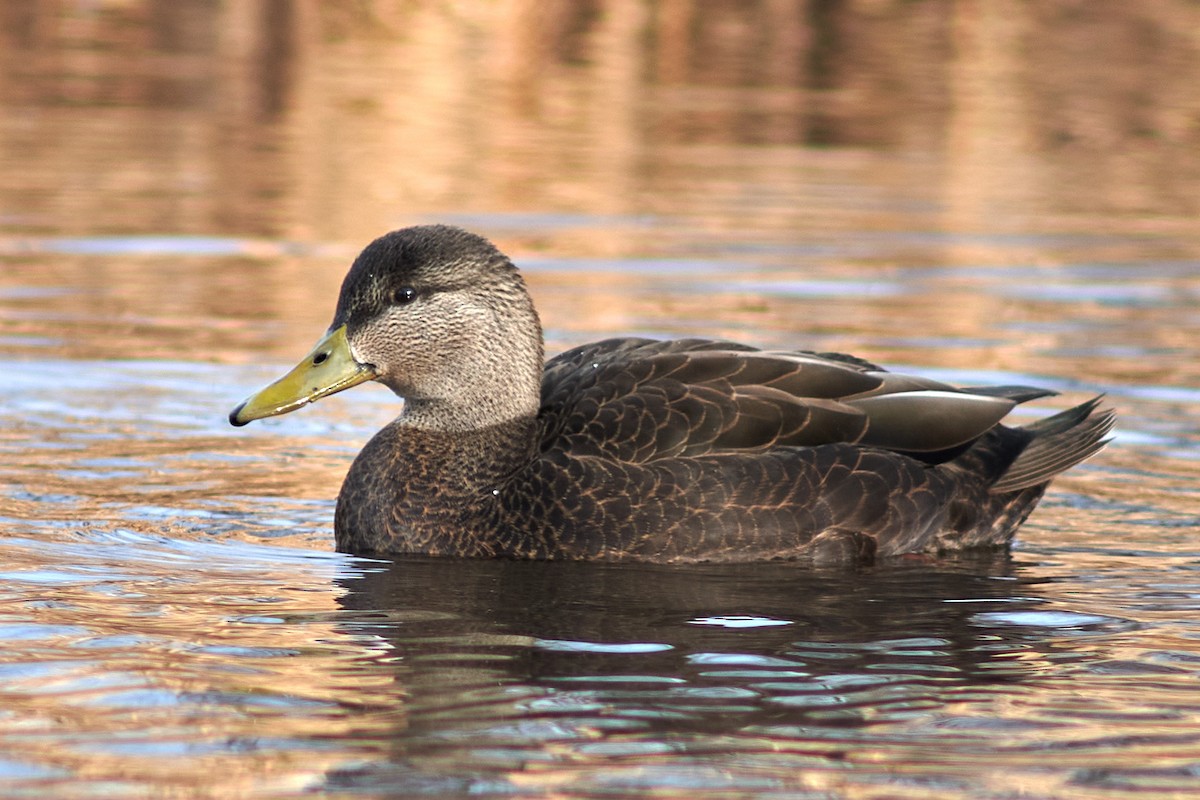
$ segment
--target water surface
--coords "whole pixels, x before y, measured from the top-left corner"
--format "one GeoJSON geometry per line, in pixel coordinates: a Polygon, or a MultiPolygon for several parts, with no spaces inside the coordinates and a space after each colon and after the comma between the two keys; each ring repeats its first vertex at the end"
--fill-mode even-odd
{"type": "Polygon", "coordinates": [[[1199,80],[1195,9],[1185,2],[1105,10],[965,4],[745,4],[562,4],[542,17],[500,4],[268,4],[261,20],[237,4],[135,3],[6,5],[0,33],[0,353],[0,795],[36,797],[259,796],[611,797],[1106,798],[1190,796],[1200,791],[1200,365],[1200,243],[1194,88],[1199,80]],[[365,386],[291,415],[234,431],[224,416],[236,402],[301,356],[328,324],[341,275],[364,242],[393,226],[437,219],[489,235],[525,269],[552,352],[610,334],[726,336],[763,346],[845,351],[952,382],[1034,383],[1061,391],[1021,420],[1103,393],[1119,413],[1118,436],[1106,452],[1058,480],[1007,556],[915,559],[833,572],[786,564],[676,567],[358,559],[331,553],[333,499],[351,457],[399,408],[385,389],[365,386]]]}

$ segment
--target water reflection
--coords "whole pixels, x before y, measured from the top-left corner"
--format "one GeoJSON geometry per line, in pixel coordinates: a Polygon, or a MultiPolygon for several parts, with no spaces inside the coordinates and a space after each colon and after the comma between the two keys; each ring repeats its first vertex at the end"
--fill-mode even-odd
{"type": "MultiPolygon", "coordinates": [[[[365,241],[404,218],[466,210],[586,212],[629,217],[662,214],[691,219],[703,229],[743,225],[775,231],[887,228],[1043,230],[1066,221],[1089,226],[1095,213],[1153,215],[1156,227],[1185,225],[1197,209],[1196,116],[1200,44],[1179,32],[1197,28],[1196,9],[1186,1],[1080,8],[1068,1],[1031,8],[1017,2],[844,3],[728,3],[698,0],[470,4],[368,2],[355,4],[166,2],[82,3],[4,3],[0,38],[0,143],[9,155],[0,206],[8,224],[27,230],[212,232],[365,241]]],[[[583,233],[589,248],[612,252],[620,243],[583,233]]]]}
{"type": "Polygon", "coordinates": [[[306,753],[307,766],[289,773],[287,781],[305,780],[306,770],[342,763],[346,756],[321,744],[321,736],[353,728],[353,714],[380,689],[359,677],[352,682],[338,670],[347,662],[364,656],[363,646],[336,633],[329,618],[337,608],[327,587],[345,563],[331,554],[269,546],[238,545],[78,524],[56,535],[42,525],[29,538],[8,534],[0,543],[4,614],[0,626],[0,695],[4,708],[3,743],[7,762],[0,765],[2,778],[22,780],[20,787],[4,784],[16,796],[71,796],[81,786],[107,797],[144,796],[148,785],[166,792],[236,794],[271,786],[271,766],[282,752],[306,753]],[[35,767],[30,775],[13,774],[5,764],[35,767]],[[243,765],[214,773],[214,762],[243,765]]]}
{"type": "MultiPolygon", "coordinates": [[[[856,571],[814,571],[787,565],[665,567],[404,560],[339,581],[346,591],[338,603],[357,616],[343,631],[376,636],[390,656],[360,669],[390,671],[408,712],[392,737],[387,763],[331,776],[332,787],[420,791],[426,785],[465,787],[488,779],[510,781],[532,767],[548,780],[560,769],[575,791],[599,790],[624,757],[654,757],[663,773],[629,777],[637,788],[671,788],[688,771],[750,754],[802,754],[806,770],[842,772],[847,742],[871,741],[885,761],[899,759],[914,725],[943,742],[939,770],[959,760],[965,768],[976,749],[1001,730],[1013,741],[1057,724],[979,712],[1019,702],[1045,673],[1088,658],[1077,646],[1079,637],[1102,636],[1129,628],[1126,619],[1042,609],[1037,586],[1016,575],[1006,556],[933,563],[917,563],[856,571]]],[[[799,765],[785,759],[741,772],[730,788],[749,789],[781,767],[799,765]]]]}

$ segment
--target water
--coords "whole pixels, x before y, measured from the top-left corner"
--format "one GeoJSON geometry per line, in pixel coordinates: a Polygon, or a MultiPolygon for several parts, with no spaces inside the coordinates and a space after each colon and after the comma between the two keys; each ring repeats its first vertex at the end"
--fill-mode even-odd
{"type": "Polygon", "coordinates": [[[938,798],[1155,798],[1200,794],[1200,358],[1200,233],[1192,98],[1200,52],[1168,31],[1196,28],[1188,4],[1096,11],[1086,25],[1064,10],[969,13],[948,2],[861,11],[823,3],[796,17],[779,4],[715,7],[683,25],[686,8],[623,3],[591,16],[563,7],[537,20],[502,6],[308,8],[257,20],[242,7],[140,2],[2,8],[0,59],[0,353],[0,795],[17,797],[334,796],[938,798]],[[724,335],[764,346],[849,351],[892,366],[962,383],[1035,383],[1064,392],[1027,416],[1105,392],[1120,416],[1116,440],[1103,454],[1058,480],[1007,556],[917,559],[833,572],[786,564],[676,567],[358,559],[331,553],[333,500],[350,458],[397,409],[386,390],[364,386],[295,414],[234,431],[224,417],[236,402],[302,355],[328,323],[341,274],[364,241],[393,226],[438,219],[490,235],[524,267],[553,351],[609,334],[724,335]]]}

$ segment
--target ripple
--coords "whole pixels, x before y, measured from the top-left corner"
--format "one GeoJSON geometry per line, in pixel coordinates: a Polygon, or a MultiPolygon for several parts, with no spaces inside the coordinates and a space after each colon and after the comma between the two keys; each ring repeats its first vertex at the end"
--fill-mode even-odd
{"type": "Polygon", "coordinates": [[[1006,611],[982,612],[974,615],[974,619],[978,624],[995,625],[1004,625],[1053,629],[1058,630],[1083,630],[1104,626],[1128,626],[1131,621],[1108,616],[1061,610],[1049,610],[1045,611],[1006,611]]]}
{"type": "Polygon", "coordinates": [[[753,616],[738,615],[717,616],[705,617],[689,620],[688,624],[727,628],[734,629],[769,627],[792,625],[792,621],[753,616]]]}
{"type": "Polygon", "coordinates": [[[550,640],[538,639],[532,643],[539,649],[554,652],[562,652],[618,654],[634,654],[657,653],[673,649],[672,645],[661,643],[635,642],[625,643],[601,643],[581,641],[561,640],[550,640]]]}
{"type": "Polygon", "coordinates": [[[0,623],[0,641],[11,642],[41,640],[67,637],[84,636],[88,631],[84,628],[65,625],[37,624],[27,623],[0,623]]]}

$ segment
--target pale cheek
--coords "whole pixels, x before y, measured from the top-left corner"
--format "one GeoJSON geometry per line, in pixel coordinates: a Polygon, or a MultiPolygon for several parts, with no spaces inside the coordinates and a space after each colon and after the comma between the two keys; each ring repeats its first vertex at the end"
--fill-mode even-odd
{"type": "Polygon", "coordinates": [[[377,332],[367,335],[361,334],[349,340],[348,343],[351,355],[358,363],[371,364],[381,368],[383,367],[380,348],[380,336],[377,332]]]}
{"type": "Polygon", "coordinates": [[[444,381],[458,381],[476,365],[493,361],[506,349],[506,339],[500,321],[490,309],[447,297],[437,299],[422,306],[390,311],[356,332],[348,342],[352,356],[359,362],[374,365],[383,377],[417,390],[441,390],[444,381]]]}
{"type": "Polygon", "coordinates": [[[408,346],[403,340],[401,327],[395,319],[384,318],[357,332],[348,342],[352,357],[359,363],[373,365],[382,376],[393,371],[404,362],[412,361],[407,352],[408,346]]]}
{"type": "Polygon", "coordinates": [[[357,363],[362,364],[371,363],[362,351],[357,342],[353,341],[349,341],[348,344],[351,356],[357,363]]]}

